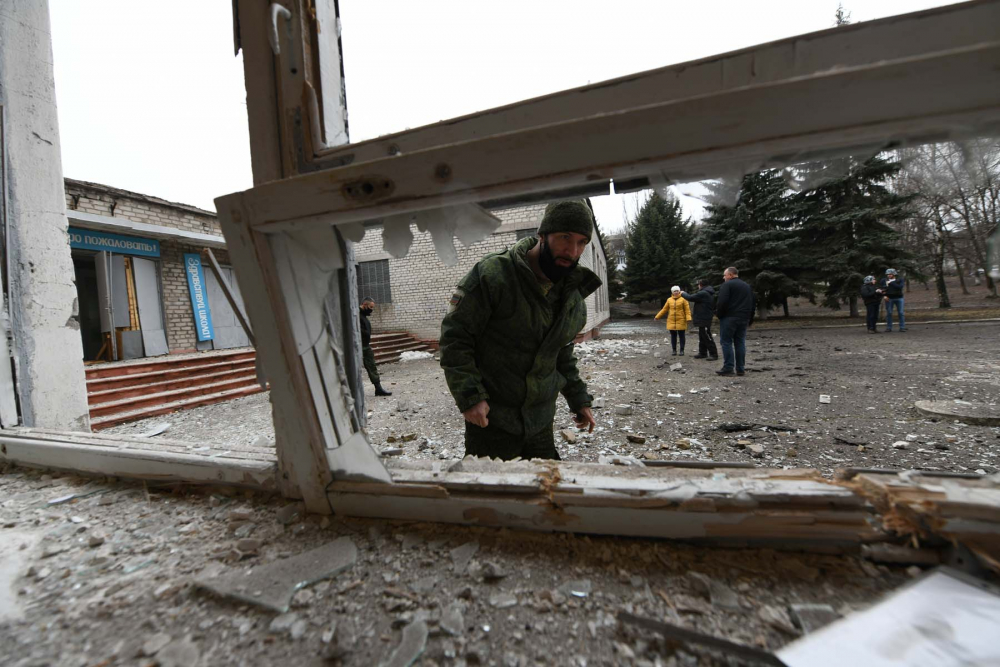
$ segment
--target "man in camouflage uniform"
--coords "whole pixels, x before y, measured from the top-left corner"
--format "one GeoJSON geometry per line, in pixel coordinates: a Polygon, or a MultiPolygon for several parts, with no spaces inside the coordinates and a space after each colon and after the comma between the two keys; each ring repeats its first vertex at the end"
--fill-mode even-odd
{"type": "Polygon", "coordinates": [[[602,286],[599,277],[577,263],[592,238],[594,217],[588,201],[564,201],[547,206],[536,237],[525,238],[503,252],[486,255],[458,284],[441,327],[440,360],[450,390],[465,418],[466,455],[494,457],[509,460],[517,457],[559,459],[552,436],[557,394],[563,393],[579,427],[595,428],[587,385],[581,380],[573,350],[573,340],[586,323],[587,314],[585,298],[602,286]]]}

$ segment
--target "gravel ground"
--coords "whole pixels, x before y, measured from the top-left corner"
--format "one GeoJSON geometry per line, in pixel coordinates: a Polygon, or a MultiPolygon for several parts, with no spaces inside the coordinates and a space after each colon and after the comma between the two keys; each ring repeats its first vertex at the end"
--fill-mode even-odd
{"type": "MultiPolygon", "coordinates": [[[[623,456],[662,460],[685,459],[744,461],[771,467],[815,467],[827,475],[847,466],[904,468],[993,473],[1000,467],[1000,429],[932,420],[917,414],[912,404],[919,399],[953,399],[996,404],[1000,395],[1000,327],[994,322],[957,325],[914,325],[905,333],[866,334],[862,327],[800,330],[751,328],[748,336],[747,375],[741,379],[715,376],[720,364],[693,358],[697,345],[692,341],[685,357],[673,357],[661,323],[642,319],[608,324],[600,338],[577,346],[581,371],[594,395],[604,399],[606,407],[594,411],[599,426],[593,434],[578,433],[562,398],[555,425],[559,452],[564,459],[591,461],[623,456]],[[719,430],[725,424],[758,425],[749,430],[719,430]],[[616,406],[630,406],[632,415],[618,415],[616,406]],[[829,395],[830,403],[820,403],[820,395],[829,395]],[[670,371],[673,363],[681,363],[681,370],[670,371]]],[[[395,395],[378,399],[366,383],[369,434],[379,449],[402,449],[405,458],[454,458],[463,456],[463,421],[447,391],[441,369],[432,358],[382,366],[383,381],[395,395]]],[[[165,420],[172,424],[165,438],[249,444],[274,437],[267,397],[263,394],[109,429],[113,433],[140,433],[165,420]]]]}
{"type": "MultiPolygon", "coordinates": [[[[806,555],[751,549],[709,549],[651,540],[536,534],[499,529],[300,516],[298,507],[277,497],[219,489],[147,485],[48,474],[9,467],[0,474],[0,649],[4,665],[101,665],[410,664],[396,650],[428,629],[421,665],[628,665],[684,667],[741,664],[684,650],[614,620],[622,610],[774,650],[802,632],[791,620],[795,604],[819,603],[842,615],[870,604],[920,571],[878,566],[852,556],[806,555]],[[286,615],[207,593],[193,582],[224,573],[244,572],[248,594],[267,584],[261,569],[344,537],[357,548],[357,560],[343,572],[300,589],[286,615]]],[[[995,324],[915,326],[905,334],[868,335],[859,329],[750,331],[746,378],[718,378],[715,363],[670,355],[659,323],[626,322],[607,327],[602,338],[580,346],[581,368],[595,395],[606,399],[595,434],[576,434],[563,408],[555,426],[578,440],[559,444],[563,457],[582,461],[621,456],[742,461],[769,466],[816,466],[825,473],[846,465],[996,471],[999,429],[921,419],[911,407],[920,398],[995,402],[1000,394],[1000,342],[995,324]],[[794,428],[726,432],[718,426],[737,422],[794,428]],[[632,415],[616,415],[616,405],[631,406],[632,415]]],[[[460,456],[462,424],[434,359],[385,365],[382,375],[396,395],[385,400],[367,396],[372,439],[380,449],[400,447],[409,459],[460,456]]],[[[168,438],[241,444],[272,437],[268,400],[261,395],[112,430],[139,433],[160,422],[171,421],[168,438]]]]}
{"type": "Polygon", "coordinates": [[[526,533],[501,529],[296,516],[298,508],[279,499],[227,490],[165,488],[8,469],[0,477],[0,654],[10,667],[119,665],[196,667],[200,665],[404,665],[409,661],[387,662],[409,631],[429,630],[421,665],[626,665],[683,667],[742,664],[685,652],[651,634],[614,621],[620,611],[667,621],[757,647],[776,649],[801,634],[790,618],[792,605],[818,602],[833,616],[865,607],[919,571],[879,566],[849,556],[807,555],[750,549],[708,549],[648,540],[526,533]],[[327,544],[345,537],[357,550],[356,562],[332,578],[312,582],[295,594],[289,613],[282,614],[202,591],[192,582],[221,574],[239,572],[249,594],[274,580],[260,569],[327,544]],[[49,502],[73,494],[78,498],[57,505],[49,502]]]}

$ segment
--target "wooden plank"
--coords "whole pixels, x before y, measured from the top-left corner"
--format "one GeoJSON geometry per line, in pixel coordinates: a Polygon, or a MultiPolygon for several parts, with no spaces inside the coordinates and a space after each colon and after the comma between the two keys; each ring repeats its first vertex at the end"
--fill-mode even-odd
{"type": "MultiPolygon", "coordinates": [[[[253,178],[255,185],[281,178],[290,174],[283,168],[278,109],[278,101],[274,68],[274,57],[268,41],[271,0],[240,0],[238,4],[239,16],[238,26],[240,33],[239,41],[243,52],[244,76],[247,93],[247,102],[253,178]]],[[[227,236],[227,244],[230,248],[232,244],[227,236]]],[[[246,285],[240,275],[240,285],[246,285]]]]}
{"type": "Polygon", "coordinates": [[[273,230],[348,223],[431,208],[580,187],[612,179],[650,178],[661,183],[701,180],[735,169],[740,171],[846,152],[871,152],[892,142],[937,139],[959,132],[980,132],[1000,127],[1000,43],[994,42],[910,59],[830,71],[808,77],[733,89],[710,95],[563,122],[301,176],[215,200],[220,211],[246,202],[254,228],[273,230]]]}
{"type": "Polygon", "coordinates": [[[255,347],[255,340],[251,328],[242,308],[233,295],[230,285],[223,275],[221,268],[211,248],[206,247],[202,251],[209,260],[209,266],[213,273],[227,301],[248,338],[250,345],[255,347]]]}
{"type": "Polygon", "coordinates": [[[1000,2],[991,0],[953,5],[905,15],[847,25],[623,77],[536,98],[397,133],[323,152],[317,160],[338,165],[349,161],[358,164],[402,153],[411,153],[472,138],[479,138],[564,121],[568,107],[576,118],[615,112],[630,107],[648,105],[713,93],[728,87],[752,85],[806,76],[833,69],[915,56],[996,39],[996,26],[1000,24],[1000,2]]]}
{"type": "Polygon", "coordinates": [[[133,449],[120,449],[75,443],[63,443],[7,434],[5,430],[0,435],[0,461],[8,461],[24,466],[77,471],[87,473],[149,480],[210,483],[243,486],[264,490],[274,490],[276,486],[276,467],[272,462],[223,460],[173,452],[138,451],[133,449]]]}
{"type": "Polygon", "coordinates": [[[271,387],[270,393],[280,471],[278,482],[283,495],[302,498],[311,512],[330,512],[324,489],[330,478],[329,467],[323,454],[323,438],[300,360],[290,333],[282,294],[275,273],[275,263],[265,236],[247,229],[245,211],[219,211],[219,221],[226,238],[230,256],[239,275],[239,282],[246,290],[245,303],[258,343],[257,353],[263,364],[271,387]]]}

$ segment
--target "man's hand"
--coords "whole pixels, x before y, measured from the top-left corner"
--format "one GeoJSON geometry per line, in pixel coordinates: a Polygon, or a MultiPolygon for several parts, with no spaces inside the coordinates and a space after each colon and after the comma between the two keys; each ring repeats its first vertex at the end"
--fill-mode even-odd
{"type": "Polygon", "coordinates": [[[574,420],[578,428],[582,429],[589,426],[588,432],[592,433],[596,424],[590,407],[583,407],[574,416],[574,420]]]}
{"type": "Polygon", "coordinates": [[[483,428],[487,427],[489,422],[487,416],[490,410],[489,406],[487,401],[483,400],[471,408],[463,412],[463,416],[466,421],[483,428]]]}

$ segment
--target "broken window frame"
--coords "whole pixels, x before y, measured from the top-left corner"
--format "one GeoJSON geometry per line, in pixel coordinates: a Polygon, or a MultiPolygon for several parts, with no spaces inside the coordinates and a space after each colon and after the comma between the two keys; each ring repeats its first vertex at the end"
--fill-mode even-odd
{"type": "MultiPolygon", "coordinates": [[[[278,463],[276,485],[283,495],[303,499],[309,510],[349,515],[684,539],[836,551],[888,536],[872,524],[875,513],[912,540],[934,540],[930,527],[943,513],[952,519],[946,536],[988,551],[974,536],[989,531],[1000,504],[976,489],[990,482],[951,475],[888,474],[877,470],[831,483],[813,470],[742,469],[714,464],[632,469],[573,462],[418,461],[386,469],[365,437],[356,276],[351,240],[360,240],[367,221],[450,207],[501,207],[573,196],[607,194],[610,180],[620,192],[866,150],[996,131],[1000,128],[1000,47],[993,26],[1000,24],[1000,0],[983,0],[814,33],[564,92],[360,143],[333,147],[329,137],[348,138],[339,40],[319,38],[337,24],[335,0],[238,0],[236,43],[244,52],[254,189],[217,199],[219,217],[271,388],[278,463]],[[927,496],[941,499],[929,521],[913,518],[927,496]],[[865,109],[853,109],[843,91],[866,98],[865,109]]],[[[44,442],[82,470],[120,464],[109,436],[76,436],[91,447],[92,462],[68,450],[69,437],[25,429],[0,436],[7,457],[52,461],[28,445],[44,442]]],[[[165,475],[261,486],[267,465],[180,468],[192,462],[179,453],[176,465],[130,453],[128,471],[114,474],[165,475]]]]}

